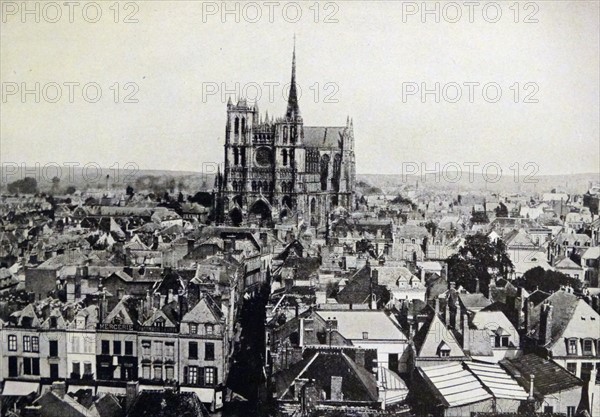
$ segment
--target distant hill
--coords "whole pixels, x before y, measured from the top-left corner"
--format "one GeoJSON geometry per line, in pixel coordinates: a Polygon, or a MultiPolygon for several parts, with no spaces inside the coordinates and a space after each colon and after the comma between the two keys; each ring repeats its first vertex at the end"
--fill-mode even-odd
{"type": "MultiPolygon", "coordinates": [[[[59,190],[63,191],[70,185],[81,191],[109,189],[114,191],[123,190],[129,185],[137,191],[145,190],[157,193],[174,190],[180,190],[190,193],[214,188],[215,175],[189,171],[149,170],[135,170],[130,167],[123,167],[119,170],[108,168],[98,168],[91,166],[86,170],[81,167],[74,167],[70,173],[68,168],[64,167],[59,171],[54,167],[42,168],[14,168],[5,166],[0,168],[0,192],[7,193],[7,184],[26,177],[33,177],[37,180],[40,191],[47,192],[52,188],[52,177],[60,175],[59,190]]],[[[357,190],[364,194],[374,194],[379,193],[398,194],[407,189],[422,189],[455,192],[482,191],[486,190],[494,192],[522,192],[526,193],[547,192],[554,189],[571,193],[585,193],[592,183],[600,183],[600,173],[594,173],[563,175],[541,175],[514,177],[514,172],[509,171],[496,181],[493,177],[487,182],[481,173],[475,173],[471,179],[468,172],[447,172],[443,174],[410,175],[357,174],[357,190]]]]}

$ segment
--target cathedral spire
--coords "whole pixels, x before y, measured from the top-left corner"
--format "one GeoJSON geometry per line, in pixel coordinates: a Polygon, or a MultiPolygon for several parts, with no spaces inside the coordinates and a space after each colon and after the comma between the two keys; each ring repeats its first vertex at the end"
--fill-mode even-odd
{"type": "Polygon", "coordinates": [[[295,118],[300,116],[300,110],[299,110],[297,93],[296,84],[296,66],[295,43],[295,33],[294,35],[293,55],[292,64],[292,68],[291,81],[288,100],[287,110],[286,114],[287,118],[295,118]]]}

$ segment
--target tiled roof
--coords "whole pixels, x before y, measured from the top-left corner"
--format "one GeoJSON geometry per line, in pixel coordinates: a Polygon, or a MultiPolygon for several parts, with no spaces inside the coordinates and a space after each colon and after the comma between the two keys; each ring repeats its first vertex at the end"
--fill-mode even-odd
{"type": "Polygon", "coordinates": [[[529,389],[530,383],[530,375],[535,375],[534,382],[534,396],[540,399],[545,396],[575,388],[580,388],[584,382],[551,360],[544,359],[534,354],[528,354],[519,358],[509,359],[505,359],[500,362],[501,366],[511,374],[523,388],[529,389]]]}

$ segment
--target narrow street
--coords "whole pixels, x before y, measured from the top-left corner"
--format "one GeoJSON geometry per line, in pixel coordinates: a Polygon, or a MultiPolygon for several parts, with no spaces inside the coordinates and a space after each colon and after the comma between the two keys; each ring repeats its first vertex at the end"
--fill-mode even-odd
{"type": "Polygon", "coordinates": [[[257,416],[267,415],[266,406],[267,394],[265,390],[265,376],[263,372],[265,335],[265,307],[268,296],[268,289],[263,289],[257,296],[251,299],[245,300],[240,312],[239,321],[241,328],[240,343],[237,350],[234,354],[233,360],[227,382],[227,386],[231,391],[249,400],[245,402],[234,402],[226,404],[220,414],[224,417],[246,416],[250,415],[257,416]]]}

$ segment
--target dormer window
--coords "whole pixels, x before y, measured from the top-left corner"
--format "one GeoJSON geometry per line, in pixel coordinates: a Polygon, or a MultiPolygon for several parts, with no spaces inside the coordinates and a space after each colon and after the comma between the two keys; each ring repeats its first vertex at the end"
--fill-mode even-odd
{"type": "Polygon", "coordinates": [[[208,335],[213,335],[214,333],[214,325],[210,324],[206,324],[205,327],[205,333],[208,335]]]}
{"type": "Polygon", "coordinates": [[[154,326],[159,327],[164,327],[165,325],[165,319],[161,317],[160,317],[156,319],[154,323],[154,326]]]}
{"type": "Polygon", "coordinates": [[[189,333],[192,334],[197,334],[198,332],[198,325],[195,323],[190,323],[189,328],[189,333]]]}
{"type": "Polygon", "coordinates": [[[449,357],[451,349],[450,348],[444,341],[442,341],[439,346],[438,349],[438,356],[441,357],[449,357]]]}
{"type": "Polygon", "coordinates": [[[583,354],[586,355],[593,355],[593,340],[591,339],[584,339],[582,343],[583,349],[583,354]]]}
{"type": "Polygon", "coordinates": [[[362,334],[362,338],[364,339],[368,339],[368,332],[363,332],[362,334]]]}
{"type": "Polygon", "coordinates": [[[56,328],[57,326],[57,318],[55,317],[50,317],[50,322],[49,324],[50,328],[56,328]]]}
{"type": "Polygon", "coordinates": [[[570,355],[577,355],[577,339],[573,339],[568,339],[568,348],[567,353],[570,355]]]}

